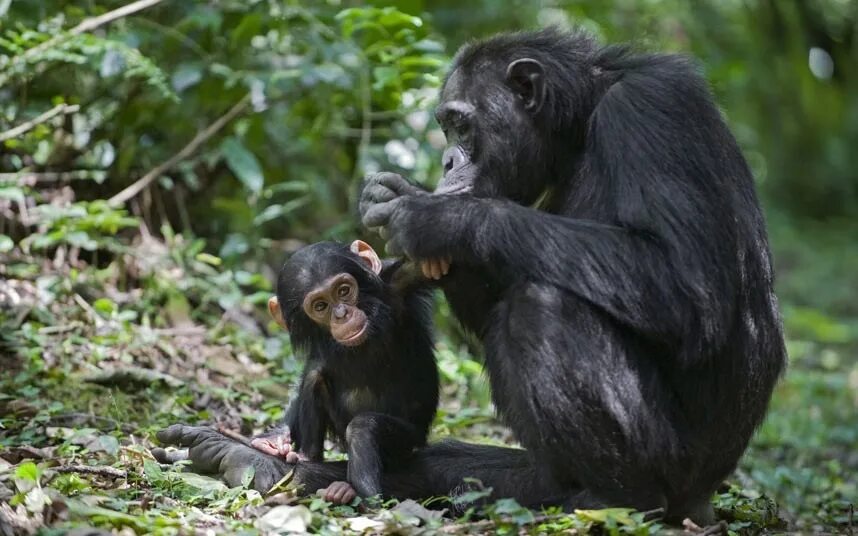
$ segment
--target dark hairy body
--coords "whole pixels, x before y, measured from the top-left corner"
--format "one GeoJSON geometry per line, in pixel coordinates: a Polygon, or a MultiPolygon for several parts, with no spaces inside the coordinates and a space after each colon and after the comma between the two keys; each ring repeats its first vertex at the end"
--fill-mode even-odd
{"type": "Polygon", "coordinates": [[[325,497],[335,502],[350,502],[356,492],[364,497],[381,494],[381,474],[409,457],[415,448],[424,445],[438,402],[438,376],[434,358],[429,303],[430,293],[426,282],[401,261],[390,261],[384,264],[367,244],[356,240],[351,246],[330,242],[317,243],[298,250],[285,263],[278,276],[277,296],[268,303],[271,313],[281,326],[289,330],[293,348],[307,358],[297,393],[290,406],[283,426],[252,440],[251,444],[268,453],[289,455],[292,441],[304,459],[323,461],[325,437],[330,434],[348,454],[347,480],[327,490],[325,497]]]}
{"type": "Polygon", "coordinates": [[[524,505],[561,504],[567,507],[630,506],[640,509],[665,508],[670,518],[691,515],[704,522],[711,514],[708,497],[734,468],[765,413],[772,391],[786,361],[765,227],[750,171],[705,84],[688,59],[672,55],[635,54],[622,47],[597,47],[587,36],[550,31],[503,35],[465,47],[454,59],[436,114],[448,138],[444,177],[433,195],[388,172],[369,177],[360,197],[364,225],[384,228],[389,248],[421,263],[441,259],[447,274],[437,278],[458,320],[482,340],[495,406],[528,452],[459,445],[465,459],[482,457],[509,468],[500,475],[428,447],[422,455],[427,482],[438,476],[452,490],[463,476],[482,478],[501,496],[519,496],[508,483],[529,490],[524,505]]]}

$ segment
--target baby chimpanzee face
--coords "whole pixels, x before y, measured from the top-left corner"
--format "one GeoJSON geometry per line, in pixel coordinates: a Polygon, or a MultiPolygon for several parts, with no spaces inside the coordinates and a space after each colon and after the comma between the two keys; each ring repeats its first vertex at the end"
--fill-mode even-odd
{"type": "Polygon", "coordinates": [[[282,268],[278,278],[277,295],[269,300],[269,311],[276,321],[285,328],[291,330],[293,340],[310,336],[313,330],[303,330],[308,320],[328,334],[339,344],[352,347],[364,344],[371,332],[371,327],[383,303],[379,298],[384,286],[378,276],[381,271],[382,263],[373,249],[364,242],[357,240],[349,246],[331,242],[322,242],[305,247],[294,253],[282,268]]]}

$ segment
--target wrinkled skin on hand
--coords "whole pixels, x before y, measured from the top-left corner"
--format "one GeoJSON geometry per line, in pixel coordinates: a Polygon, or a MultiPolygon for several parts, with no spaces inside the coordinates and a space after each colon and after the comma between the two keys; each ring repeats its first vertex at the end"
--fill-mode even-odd
{"type": "Polygon", "coordinates": [[[175,424],[157,433],[158,440],[163,444],[187,448],[187,452],[181,451],[166,451],[161,448],[152,449],[152,454],[161,463],[173,463],[182,459],[189,459],[192,463],[189,470],[202,474],[219,475],[230,487],[241,486],[243,477],[251,467],[255,470],[252,487],[261,493],[267,492],[295,466],[277,457],[266,454],[246,444],[225,435],[212,428],[190,426],[175,424]]]}
{"type": "Polygon", "coordinates": [[[368,228],[376,228],[387,242],[386,249],[387,253],[397,256],[404,255],[418,262],[425,277],[437,280],[447,274],[450,268],[451,260],[449,254],[439,251],[422,251],[417,248],[414,238],[421,223],[413,218],[414,207],[430,203],[443,203],[446,196],[435,196],[411,183],[406,179],[396,173],[382,172],[369,175],[365,178],[359,201],[359,209],[363,225],[368,228]]]}

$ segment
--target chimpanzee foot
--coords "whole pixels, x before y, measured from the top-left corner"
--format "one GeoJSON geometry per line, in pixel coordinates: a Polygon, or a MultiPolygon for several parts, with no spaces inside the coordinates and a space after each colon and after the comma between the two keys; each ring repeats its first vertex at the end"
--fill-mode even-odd
{"type": "Polygon", "coordinates": [[[347,482],[343,481],[337,481],[330,484],[327,488],[319,489],[316,494],[325,499],[324,500],[337,505],[343,505],[351,503],[356,498],[357,494],[353,487],[347,482]]]}
{"type": "Polygon", "coordinates": [[[277,457],[269,455],[223,434],[212,428],[175,424],[155,434],[162,444],[188,448],[186,455],[156,448],[151,452],[160,463],[172,463],[181,459],[189,459],[191,463],[190,470],[198,473],[218,475],[231,487],[241,485],[248,471],[252,469],[254,473],[252,487],[261,493],[268,491],[294,466],[277,457]]]}

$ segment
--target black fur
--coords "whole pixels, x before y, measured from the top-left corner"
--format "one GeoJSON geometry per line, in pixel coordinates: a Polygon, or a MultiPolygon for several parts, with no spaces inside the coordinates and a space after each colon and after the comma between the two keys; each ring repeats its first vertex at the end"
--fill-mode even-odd
{"type": "MultiPolygon", "coordinates": [[[[459,489],[463,477],[476,477],[494,488],[496,497],[511,496],[528,505],[667,507],[668,516],[706,521],[709,496],[734,467],[762,418],[786,358],[764,223],[749,168],[695,67],[681,56],[636,54],[623,47],[599,47],[586,35],[548,31],[502,35],[470,45],[457,54],[442,92],[442,103],[465,103],[444,127],[470,160],[442,182],[468,185],[469,195],[428,195],[394,174],[377,174],[366,181],[359,204],[365,225],[386,228],[390,246],[415,260],[452,257],[452,268],[440,283],[459,321],[482,338],[495,406],[528,451],[448,443],[424,448],[403,473],[385,473],[385,484],[394,496],[424,497],[459,489]],[[532,100],[525,78],[507,79],[508,65],[527,57],[544,67],[543,99],[532,100]]],[[[320,487],[343,472],[336,464],[297,464],[298,480],[320,487]]],[[[170,436],[197,445],[209,445],[198,428],[170,436]]],[[[252,465],[267,468],[268,458],[252,465]]]]}
{"type": "Polygon", "coordinates": [[[487,368],[497,409],[536,460],[535,471],[565,489],[569,506],[617,505],[643,508],[664,507],[677,516],[702,504],[733,469],[764,414],[774,385],[786,362],[766,233],[750,170],[702,80],[688,59],[671,55],[640,55],[618,47],[598,48],[587,36],[549,31],[504,35],[465,47],[454,59],[438,109],[450,101],[470,104],[477,110],[467,125],[450,125],[457,138],[467,137],[472,187],[469,195],[415,195],[388,173],[369,178],[361,203],[365,224],[386,227],[393,248],[416,260],[451,257],[453,267],[441,284],[457,318],[484,341],[487,368]],[[545,100],[531,112],[504,78],[508,64],[529,57],[544,66],[545,100]]]}
{"type": "Polygon", "coordinates": [[[326,431],[349,452],[348,480],[361,495],[370,496],[381,492],[381,473],[409,456],[414,448],[424,445],[438,403],[438,376],[434,359],[429,304],[430,290],[422,280],[411,276],[402,262],[388,262],[377,276],[347,245],[325,242],[305,247],[293,254],[278,275],[277,294],[294,348],[307,357],[298,394],[287,412],[286,424],[297,447],[315,461],[322,461],[326,431]],[[341,273],[351,274],[358,283],[359,290],[357,306],[367,315],[369,335],[361,345],[349,348],[336,342],[328,330],[312,321],[301,307],[305,295],[327,279],[341,273]]]}

